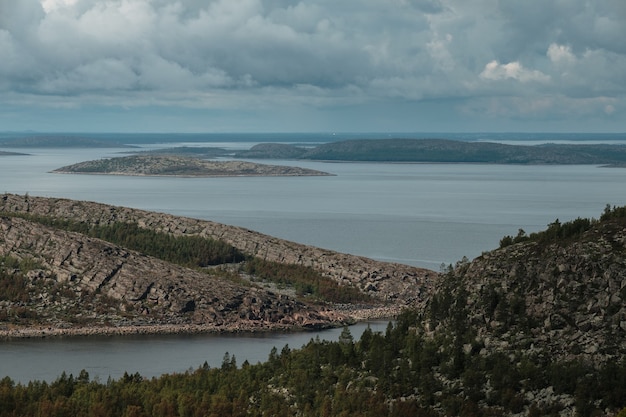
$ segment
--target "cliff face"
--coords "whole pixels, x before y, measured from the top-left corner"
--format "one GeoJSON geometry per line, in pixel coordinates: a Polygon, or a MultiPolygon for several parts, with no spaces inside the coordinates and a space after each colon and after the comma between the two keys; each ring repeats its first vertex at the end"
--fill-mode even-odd
{"type": "MultiPolygon", "coordinates": [[[[14,217],[0,217],[0,255],[31,261],[37,265],[28,272],[29,299],[21,304],[10,300],[0,301],[6,316],[38,316],[41,324],[56,328],[75,325],[79,316],[85,324],[144,325],[194,325],[209,330],[219,329],[236,330],[318,327],[341,324],[351,317],[323,307],[305,304],[290,297],[247,282],[234,271],[225,271],[221,268],[199,270],[186,268],[144,255],[98,239],[41,225],[30,220],[14,217]]],[[[216,223],[94,203],[23,196],[5,195],[0,198],[0,212],[67,219],[90,224],[109,225],[117,222],[136,223],[141,227],[176,235],[197,235],[225,241],[245,253],[273,261],[311,266],[341,284],[353,286],[397,308],[420,304],[430,287],[430,280],[437,275],[433,272],[407,266],[384,263],[285,241],[244,229],[216,223]]]]}

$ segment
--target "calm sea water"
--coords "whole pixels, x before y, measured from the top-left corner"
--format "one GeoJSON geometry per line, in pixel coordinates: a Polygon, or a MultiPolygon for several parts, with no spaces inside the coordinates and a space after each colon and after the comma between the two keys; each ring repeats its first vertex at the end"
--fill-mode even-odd
{"type": "MultiPolygon", "coordinates": [[[[19,149],[31,155],[0,157],[0,192],[89,200],[210,220],[241,226],[282,238],[348,253],[438,270],[441,264],[453,263],[465,256],[472,258],[498,246],[501,236],[517,233],[519,227],[528,232],[538,231],[557,218],[564,221],[579,217],[599,217],[606,204],[626,205],[626,170],[588,166],[526,166],[506,165],[334,163],[291,161],[264,161],[268,163],[297,165],[336,174],[330,177],[247,178],[163,178],[63,175],[48,172],[61,166],[86,160],[119,155],[124,149],[19,149]]],[[[180,372],[208,361],[211,366],[219,366],[225,351],[235,354],[240,363],[245,359],[253,362],[266,359],[272,346],[282,347],[285,343],[297,348],[313,336],[307,333],[304,340],[287,341],[280,335],[246,339],[210,336],[131,338],[95,338],[0,342],[0,377],[8,375],[17,380],[53,379],[64,370],[77,374],[83,368],[102,378],[120,376],[125,370],[150,376],[168,372],[180,372]],[[236,350],[251,348],[257,354],[236,350]]],[[[233,143],[189,141],[191,145],[222,146],[242,149],[252,146],[247,137],[233,143]]],[[[142,142],[144,149],[156,146],[142,142]]]]}
{"type": "MultiPolygon", "coordinates": [[[[606,168],[591,166],[529,166],[507,165],[338,163],[292,161],[266,161],[267,163],[294,164],[335,174],[331,177],[243,178],[162,178],[51,174],[50,171],[61,166],[86,160],[119,155],[120,149],[75,149],[67,150],[33,149],[28,156],[1,157],[0,162],[0,192],[79,199],[165,212],[241,226],[282,238],[348,253],[438,270],[442,263],[453,263],[465,256],[472,258],[496,247],[503,235],[516,234],[520,227],[529,232],[540,230],[557,218],[562,221],[579,217],[598,217],[607,204],[626,205],[626,169],[606,168]]],[[[236,142],[235,147],[250,147],[251,143],[236,142]]]]}

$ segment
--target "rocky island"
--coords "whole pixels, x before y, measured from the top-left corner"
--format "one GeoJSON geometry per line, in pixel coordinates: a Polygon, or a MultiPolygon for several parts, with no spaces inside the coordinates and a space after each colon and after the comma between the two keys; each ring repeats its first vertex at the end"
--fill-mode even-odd
{"type": "Polygon", "coordinates": [[[144,154],[123,157],[102,159],[83,162],[59,168],[53,171],[57,173],[92,174],[147,176],[213,177],[254,176],[327,176],[332,174],[315,170],[297,167],[261,164],[242,161],[210,161],[192,157],[173,155],[155,155],[144,154]]]}

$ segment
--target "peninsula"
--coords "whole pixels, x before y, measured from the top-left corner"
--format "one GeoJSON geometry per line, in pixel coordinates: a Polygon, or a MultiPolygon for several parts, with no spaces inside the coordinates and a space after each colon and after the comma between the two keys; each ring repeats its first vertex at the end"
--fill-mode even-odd
{"type": "Polygon", "coordinates": [[[264,331],[331,327],[369,318],[391,317],[402,309],[422,302],[436,273],[415,267],[382,262],[282,240],[245,229],[212,222],[83,201],[4,194],[0,201],[0,338],[63,335],[264,331]]]}
{"type": "Polygon", "coordinates": [[[126,175],[137,176],[170,176],[193,177],[225,177],[248,176],[328,176],[332,174],[320,171],[298,167],[262,164],[243,161],[210,161],[192,157],[173,155],[162,155],[143,154],[129,156],[88,161],[62,167],[52,171],[58,173],[91,174],[126,175]]]}

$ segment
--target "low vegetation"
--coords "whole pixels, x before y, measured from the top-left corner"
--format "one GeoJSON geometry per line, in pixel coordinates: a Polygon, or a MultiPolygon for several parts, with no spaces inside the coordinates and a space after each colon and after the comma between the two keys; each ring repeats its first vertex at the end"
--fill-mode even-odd
{"type": "Polygon", "coordinates": [[[248,274],[258,277],[258,278],[294,288],[298,296],[320,301],[335,303],[355,303],[366,302],[371,303],[375,301],[372,298],[353,287],[345,286],[341,286],[331,279],[323,276],[317,271],[310,267],[299,265],[285,264],[263,260],[257,257],[248,259],[245,264],[243,269],[248,274]]]}
{"type": "Polygon", "coordinates": [[[7,325],[22,325],[50,323],[82,324],[101,323],[108,321],[110,314],[115,314],[120,302],[100,293],[83,291],[76,293],[69,283],[58,282],[55,277],[45,272],[37,261],[28,257],[20,259],[10,256],[0,256],[0,324],[7,325]],[[85,314],[90,310],[94,314],[85,314]]]}

